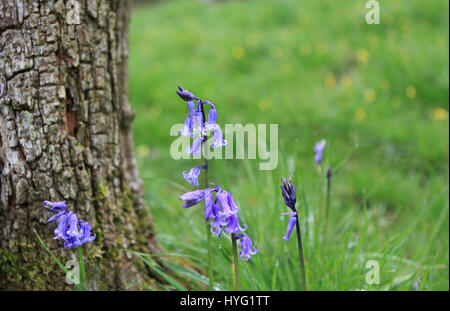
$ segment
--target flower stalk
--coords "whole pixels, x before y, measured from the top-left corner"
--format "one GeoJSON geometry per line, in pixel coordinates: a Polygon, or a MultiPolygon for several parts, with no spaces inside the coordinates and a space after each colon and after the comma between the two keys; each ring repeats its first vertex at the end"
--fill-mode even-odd
{"type": "Polygon", "coordinates": [[[240,290],[240,282],[239,265],[237,245],[236,233],[232,233],[231,235],[233,251],[234,269],[234,290],[240,290]]]}
{"type": "Polygon", "coordinates": [[[291,234],[295,225],[296,228],[297,238],[298,243],[299,259],[300,271],[301,269],[302,288],[305,292],[307,289],[306,282],[303,247],[302,244],[300,225],[298,217],[298,212],[295,206],[296,204],[296,191],[291,179],[282,178],[281,183],[281,189],[283,198],[286,205],[292,212],[283,213],[280,215],[289,215],[291,216],[288,223],[285,238],[284,236],[283,240],[288,241],[291,234]]]}
{"type": "Polygon", "coordinates": [[[305,270],[304,261],[303,249],[302,242],[300,226],[299,221],[297,216],[296,227],[297,238],[298,244],[299,258],[299,262],[301,271],[302,285],[302,289],[305,291],[307,291],[306,282],[305,270]]]}

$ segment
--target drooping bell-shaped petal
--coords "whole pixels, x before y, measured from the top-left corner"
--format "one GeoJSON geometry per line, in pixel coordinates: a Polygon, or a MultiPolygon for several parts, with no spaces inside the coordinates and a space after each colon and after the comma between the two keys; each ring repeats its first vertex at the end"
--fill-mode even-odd
{"type": "Polygon", "coordinates": [[[296,212],[295,203],[296,205],[296,191],[291,179],[282,178],[281,183],[281,187],[282,195],[286,205],[294,212],[296,212]]]}
{"type": "Polygon", "coordinates": [[[321,140],[315,144],[314,150],[315,154],[315,159],[316,163],[320,165],[322,162],[323,152],[326,145],[326,141],[325,140],[321,140]]]}
{"type": "Polygon", "coordinates": [[[65,248],[70,248],[80,246],[82,244],[78,235],[76,236],[70,236],[65,240],[64,245],[65,248]]]}
{"type": "Polygon", "coordinates": [[[194,101],[190,100],[189,102],[188,100],[187,106],[188,104],[189,115],[192,116],[194,115],[195,111],[195,105],[194,101]]]}
{"type": "Polygon", "coordinates": [[[200,136],[204,134],[203,126],[204,128],[203,120],[203,116],[201,112],[199,111],[195,111],[192,117],[193,125],[193,133],[194,135],[198,133],[200,136]]]}
{"type": "Polygon", "coordinates": [[[195,186],[198,186],[198,178],[200,174],[200,167],[198,166],[191,168],[189,172],[185,171],[183,172],[183,176],[186,181],[191,184],[195,186]]]}
{"type": "Polygon", "coordinates": [[[213,218],[214,216],[214,206],[215,204],[213,199],[213,195],[211,191],[205,191],[204,195],[205,211],[205,220],[207,221],[213,218]]]}
{"type": "Polygon", "coordinates": [[[286,234],[283,238],[283,240],[288,241],[289,241],[289,238],[297,222],[297,217],[295,216],[291,216],[288,223],[287,228],[286,234]]]}
{"type": "Polygon", "coordinates": [[[67,238],[67,234],[66,233],[68,225],[68,214],[70,213],[65,212],[59,217],[58,224],[57,228],[54,231],[55,236],[54,239],[59,239],[57,238],[65,239],[67,238]]]}
{"type": "Polygon", "coordinates": [[[201,202],[203,198],[205,190],[193,190],[195,191],[188,192],[184,194],[179,197],[179,200],[185,201],[185,204],[181,207],[183,208],[187,208],[195,205],[201,202]]]}
{"type": "Polygon", "coordinates": [[[228,192],[221,189],[219,189],[219,190],[216,197],[219,204],[220,204],[221,210],[220,214],[227,218],[231,216],[232,214],[236,214],[237,213],[239,209],[234,200],[232,195],[228,192]]]}
{"type": "Polygon", "coordinates": [[[248,235],[244,234],[240,234],[235,238],[240,240],[240,244],[241,248],[240,255],[241,259],[245,261],[251,259],[252,255],[256,255],[258,252],[256,248],[253,245],[252,241],[248,235]]]}
{"type": "Polygon", "coordinates": [[[223,139],[223,137],[221,129],[218,127],[213,130],[212,138],[213,136],[213,141],[212,148],[219,148],[226,145],[227,143],[227,141],[223,139]]]}
{"type": "Polygon", "coordinates": [[[61,211],[61,212],[55,214],[49,218],[49,219],[45,222],[50,223],[58,219],[63,215],[68,212],[64,211],[61,211]]]}
{"type": "Polygon", "coordinates": [[[220,237],[223,231],[223,229],[227,224],[226,218],[223,216],[218,216],[213,219],[212,218],[210,223],[211,225],[211,232],[215,234],[219,237],[220,237]]]}
{"type": "Polygon", "coordinates": [[[93,241],[96,237],[95,233],[94,232],[91,236],[91,229],[89,223],[85,221],[80,220],[79,224],[80,228],[80,243],[82,244],[93,241]]]}
{"type": "Polygon", "coordinates": [[[190,116],[188,116],[185,120],[183,129],[178,132],[183,136],[188,136],[188,135],[192,137],[194,136],[193,131],[193,124],[192,117],[190,116]]]}
{"type": "Polygon", "coordinates": [[[227,225],[224,231],[228,233],[233,233],[237,234],[247,229],[247,226],[244,224],[242,228],[239,224],[238,214],[234,214],[227,218],[227,225]]]}
{"type": "Polygon", "coordinates": [[[71,211],[68,214],[68,220],[67,218],[68,228],[66,232],[67,236],[72,237],[77,237],[79,236],[78,223],[78,219],[76,214],[71,211]]]}
{"type": "Polygon", "coordinates": [[[180,86],[178,86],[179,91],[178,89],[176,92],[180,97],[182,99],[186,101],[192,101],[198,98],[194,96],[194,94],[185,89],[184,89],[180,86]]]}
{"type": "Polygon", "coordinates": [[[218,128],[218,125],[216,124],[217,116],[217,112],[215,108],[211,108],[209,111],[208,115],[208,119],[206,123],[205,124],[205,130],[208,131],[213,130],[218,128]]]}
{"type": "Polygon", "coordinates": [[[186,153],[188,154],[192,154],[195,156],[199,156],[201,153],[201,149],[203,141],[203,137],[201,136],[193,140],[193,142],[192,145],[186,148],[186,153]]]}

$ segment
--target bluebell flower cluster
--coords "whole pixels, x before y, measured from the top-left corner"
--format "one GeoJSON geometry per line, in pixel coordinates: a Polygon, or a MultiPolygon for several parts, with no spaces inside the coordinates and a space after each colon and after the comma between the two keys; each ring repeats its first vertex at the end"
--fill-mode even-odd
{"type": "MultiPolygon", "coordinates": [[[[222,132],[217,122],[217,111],[215,107],[211,102],[201,100],[192,93],[179,86],[179,90],[176,91],[180,98],[187,102],[188,109],[188,113],[184,123],[184,127],[178,132],[183,136],[189,136],[194,139],[192,145],[186,148],[185,152],[198,157],[201,153],[203,144],[206,142],[208,136],[212,133],[213,142],[211,146],[213,149],[223,147],[228,143],[223,138],[222,132]],[[208,118],[206,119],[205,107],[209,107],[208,118]]],[[[188,172],[183,172],[183,175],[186,181],[193,185],[198,186],[198,177],[200,173],[200,167],[194,167],[188,172]]]]}
{"type": "Polygon", "coordinates": [[[96,236],[95,234],[91,233],[91,229],[88,222],[78,219],[77,215],[72,211],[68,210],[65,201],[54,202],[48,201],[43,202],[45,208],[54,213],[47,221],[47,224],[58,220],[58,225],[54,232],[55,236],[54,239],[64,239],[64,247],[71,248],[75,246],[79,246],[85,243],[95,240],[96,236]]]}
{"type": "Polygon", "coordinates": [[[247,260],[257,253],[256,247],[252,247],[252,242],[249,236],[241,233],[247,229],[246,224],[240,226],[238,214],[239,209],[231,193],[228,192],[217,186],[214,188],[210,188],[188,192],[180,196],[179,199],[185,202],[182,208],[187,208],[198,204],[204,200],[205,210],[205,221],[209,221],[211,225],[211,231],[219,237],[221,236],[223,232],[237,234],[236,239],[241,239],[241,251],[240,255],[243,260],[247,260]]]}
{"type": "Polygon", "coordinates": [[[296,204],[296,191],[294,186],[292,183],[291,179],[282,178],[281,183],[281,187],[282,195],[286,205],[292,212],[282,213],[279,215],[289,215],[291,216],[288,223],[287,227],[286,234],[283,238],[283,240],[288,241],[291,234],[293,230],[297,223],[297,217],[298,213],[295,206],[296,204]]]}
{"type": "MultiPolygon", "coordinates": [[[[242,234],[247,228],[246,224],[240,226],[238,214],[239,209],[232,195],[215,184],[216,188],[210,188],[188,192],[178,198],[184,202],[182,208],[188,208],[204,201],[205,211],[205,221],[209,221],[211,226],[211,231],[219,237],[225,232],[235,235],[235,239],[241,241],[241,250],[240,255],[243,260],[247,260],[257,253],[257,251],[248,235],[242,234]]],[[[185,150],[187,154],[200,155],[203,146],[211,132],[213,142],[211,146],[213,149],[223,147],[228,143],[223,139],[223,135],[221,130],[217,123],[217,111],[215,107],[211,102],[201,100],[192,93],[179,86],[177,92],[180,98],[187,102],[188,112],[183,128],[178,132],[183,136],[189,136],[193,139],[193,143],[185,150]],[[205,107],[209,107],[208,115],[206,120],[205,107]]],[[[202,169],[207,169],[207,164],[192,167],[189,171],[183,171],[183,178],[189,183],[195,186],[199,186],[198,179],[202,169]]]]}

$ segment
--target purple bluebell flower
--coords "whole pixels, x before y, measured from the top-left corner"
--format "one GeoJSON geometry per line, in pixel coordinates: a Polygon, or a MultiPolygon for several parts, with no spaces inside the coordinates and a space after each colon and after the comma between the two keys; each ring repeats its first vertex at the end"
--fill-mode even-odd
{"type": "Polygon", "coordinates": [[[204,196],[205,190],[196,190],[189,192],[185,193],[179,197],[179,200],[185,201],[184,206],[183,204],[182,208],[188,208],[192,206],[196,205],[201,202],[204,196]]]}
{"type": "Polygon", "coordinates": [[[235,237],[236,240],[240,240],[241,251],[240,252],[240,256],[244,261],[248,261],[252,257],[250,256],[255,255],[259,252],[258,251],[253,245],[252,241],[248,235],[244,234],[241,234],[235,237]]]}
{"type": "Polygon", "coordinates": [[[180,97],[181,98],[186,101],[192,101],[196,99],[198,99],[194,94],[185,89],[184,89],[180,86],[178,86],[179,91],[178,89],[176,92],[180,97]]]}
{"type": "Polygon", "coordinates": [[[202,111],[195,111],[192,116],[193,126],[193,133],[194,135],[198,133],[201,137],[204,133],[204,131],[203,116],[201,112],[202,111]]]}
{"type": "Polygon", "coordinates": [[[185,150],[187,154],[192,154],[195,156],[199,156],[201,153],[201,149],[203,142],[203,137],[201,136],[195,139],[194,140],[191,146],[187,147],[186,150],[185,150]]]}
{"type": "Polygon", "coordinates": [[[282,195],[286,205],[294,212],[296,212],[295,206],[296,202],[296,191],[294,186],[291,181],[291,179],[282,178],[281,183],[281,185],[282,195]]]}
{"type": "Polygon", "coordinates": [[[295,216],[291,216],[288,223],[287,228],[286,234],[284,238],[283,236],[283,240],[288,241],[289,241],[289,238],[297,222],[297,217],[295,216]]]}
{"type": "Polygon", "coordinates": [[[237,234],[246,230],[247,228],[248,227],[244,224],[242,228],[239,224],[238,214],[234,214],[232,215],[226,219],[227,223],[227,227],[223,230],[228,233],[233,233],[237,234]]]}
{"type": "Polygon", "coordinates": [[[81,244],[82,244],[95,240],[96,236],[94,232],[91,236],[91,229],[89,223],[85,221],[80,220],[80,239],[81,244]]]}
{"type": "Polygon", "coordinates": [[[59,212],[65,210],[67,206],[65,201],[58,201],[54,202],[45,200],[44,202],[43,200],[44,207],[48,209],[53,212],[59,212]]]}
{"type": "Polygon", "coordinates": [[[219,126],[216,124],[217,116],[217,112],[215,108],[211,108],[209,111],[208,116],[208,120],[205,124],[205,130],[207,131],[216,129],[219,126]]]}
{"type": "Polygon", "coordinates": [[[226,145],[227,143],[227,141],[223,139],[223,135],[221,130],[220,127],[217,127],[217,128],[213,130],[213,135],[212,133],[213,141],[212,148],[219,148],[226,145]]]}
{"type": "Polygon", "coordinates": [[[219,237],[220,237],[223,231],[223,228],[227,226],[227,221],[225,217],[220,215],[216,215],[210,222],[211,226],[211,232],[215,234],[219,237]]]}
{"type": "Polygon", "coordinates": [[[82,245],[82,244],[93,241],[96,237],[95,234],[91,235],[91,230],[89,224],[83,220],[79,220],[77,216],[73,211],[67,210],[67,206],[64,201],[56,202],[44,201],[44,207],[55,213],[55,214],[48,219],[47,222],[48,223],[58,220],[58,225],[54,232],[55,236],[54,239],[64,239],[64,247],[69,248],[82,245]]]}
{"type": "Polygon", "coordinates": [[[178,132],[183,136],[188,136],[188,135],[192,137],[194,136],[193,133],[193,121],[191,116],[189,114],[185,120],[183,129],[178,132]]]}
{"type": "Polygon", "coordinates": [[[224,216],[227,218],[234,214],[236,214],[239,210],[239,208],[235,202],[233,196],[228,192],[224,190],[220,189],[219,188],[216,197],[219,204],[221,208],[221,212],[219,214],[224,216]]]}
{"type": "Polygon", "coordinates": [[[283,198],[285,202],[286,206],[290,208],[292,212],[282,213],[279,215],[291,215],[287,227],[286,234],[283,240],[288,241],[293,229],[297,223],[297,215],[298,213],[295,206],[296,204],[296,191],[291,179],[282,178],[281,183],[281,189],[283,198]]]}
{"type": "Polygon", "coordinates": [[[198,178],[200,174],[200,167],[202,166],[196,166],[192,168],[191,169],[189,172],[185,171],[183,172],[183,176],[186,181],[191,184],[195,186],[198,186],[198,178]]]}
{"type": "Polygon", "coordinates": [[[315,160],[318,165],[321,165],[323,156],[323,152],[326,145],[326,141],[325,140],[321,140],[315,144],[314,150],[315,154],[315,160]]]}
{"type": "Polygon", "coordinates": [[[60,238],[64,240],[67,238],[67,234],[68,218],[68,212],[64,212],[64,214],[59,217],[58,224],[57,228],[54,231],[55,236],[54,239],[56,239],[60,238]]]}

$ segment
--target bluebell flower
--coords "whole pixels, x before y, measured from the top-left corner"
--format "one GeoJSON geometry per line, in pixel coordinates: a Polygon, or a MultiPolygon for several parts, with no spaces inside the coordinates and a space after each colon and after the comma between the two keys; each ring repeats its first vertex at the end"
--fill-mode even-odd
{"type": "Polygon", "coordinates": [[[185,120],[183,129],[178,132],[183,136],[188,136],[188,135],[192,137],[194,136],[193,131],[193,121],[191,116],[189,114],[185,120]]]}
{"type": "Polygon", "coordinates": [[[185,171],[183,172],[183,176],[186,181],[191,184],[195,186],[198,186],[198,178],[200,174],[200,170],[202,169],[206,169],[207,167],[208,166],[201,164],[203,165],[196,166],[192,168],[191,168],[189,172],[185,171]]]}
{"type": "Polygon", "coordinates": [[[91,229],[89,223],[85,221],[80,220],[80,240],[81,244],[82,244],[95,240],[96,236],[94,232],[91,236],[91,229]]]}
{"type": "Polygon", "coordinates": [[[283,240],[288,241],[289,241],[289,238],[297,222],[297,217],[295,216],[291,216],[288,223],[287,228],[286,234],[284,238],[283,236],[283,240]]]}
{"type": "Polygon", "coordinates": [[[234,214],[232,215],[226,219],[227,225],[224,231],[228,233],[232,233],[237,234],[246,230],[247,228],[248,227],[244,224],[242,228],[239,224],[238,214],[234,214]]]}
{"type": "Polygon", "coordinates": [[[184,89],[180,86],[178,86],[179,91],[178,89],[176,92],[180,97],[181,98],[186,101],[192,101],[196,99],[198,99],[195,95],[187,90],[184,89]]]}
{"type": "Polygon", "coordinates": [[[219,126],[216,124],[217,116],[217,112],[215,108],[211,108],[209,111],[208,115],[208,119],[206,123],[205,124],[205,130],[207,131],[216,129],[219,126]]]}
{"type": "Polygon", "coordinates": [[[196,190],[189,192],[185,193],[179,197],[179,200],[185,201],[184,206],[183,204],[182,208],[188,208],[192,206],[196,205],[201,202],[204,196],[205,190],[196,190]]]}
{"type": "Polygon", "coordinates": [[[200,168],[201,167],[197,166],[192,168],[191,169],[189,172],[185,171],[183,172],[183,176],[186,181],[191,184],[195,186],[198,186],[198,178],[200,174],[200,168]]]}
{"type": "Polygon", "coordinates": [[[291,215],[288,223],[285,237],[282,239],[288,241],[293,229],[297,223],[297,211],[295,206],[296,204],[296,191],[291,179],[282,178],[281,183],[281,189],[283,198],[285,202],[286,206],[290,208],[292,212],[282,213],[279,215],[291,215]]]}
{"type": "Polygon", "coordinates": [[[296,212],[295,206],[296,202],[296,191],[294,186],[291,181],[291,179],[282,178],[281,183],[281,185],[282,195],[286,205],[294,212],[296,212]]]}
{"type": "Polygon", "coordinates": [[[201,149],[203,142],[203,137],[201,136],[195,139],[194,140],[191,146],[187,147],[185,151],[188,154],[192,154],[195,156],[199,156],[201,153],[201,149]]]}
{"type": "Polygon", "coordinates": [[[220,237],[223,231],[223,228],[227,225],[227,221],[225,217],[221,215],[219,215],[210,220],[211,228],[211,232],[215,234],[219,237],[220,237]]]}
{"type": "Polygon", "coordinates": [[[67,233],[66,235],[68,223],[68,212],[64,212],[59,218],[57,227],[54,231],[55,236],[54,239],[56,239],[60,238],[64,240],[67,238],[67,233]]]}
{"type": "Polygon", "coordinates": [[[221,208],[221,210],[219,214],[226,217],[227,218],[231,216],[232,214],[236,214],[239,210],[239,208],[235,202],[233,196],[228,192],[219,188],[216,197],[219,204],[221,208]]]}
{"type": "Polygon", "coordinates": [[[219,148],[226,145],[227,143],[227,141],[223,139],[223,137],[221,129],[218,126],[217,128],[213,130],[213,135],[212,133],[213,141],[212,148],[219,148]]]}
{"type": "Polygon", "coordinates": [[[316,163],[320,165],[322,163],[323,153],[324,149],[326,145],[326,141],[325,140],[321,140],[315,144],[314,150],[315,154],[315,159],[316,163]]]}
{"type": "Polygon", "coordinates": [[[43,200],[44,207],[48,209],[53,212],[59,212],[65,210],[67,206],[65,201],[58,201],[54,202],[45,200],[44,202],[43,200]]]}
{"type": "Polygon", "coordinates": [[[72,211],[68,210],[65,201],[56,202],[44,201],[44,207],[55,213],[55,214],[48,219],[47,222],[48,223],[58,220],[58,225],[54,232],[55,236],[54,239],[60,239],[64,240],[64,247],[69,248],[82,245],[82,244],[93,241],[96,237],[95,234],[91,235],[91,230],[89,224],[86,222],[78,219],[77,215],[72,211]]]}
{"type": "Polygon", "coordinates": [[[240,240],[241,251],[240,252],[240,256],[244,261],[248,261],[252,257],[250,256],[255,255],[259,252],[258,251],[253,245],[252,241],[248,235],[244,234],[241,234],[235,237],[236,240],[240,240]]]}

